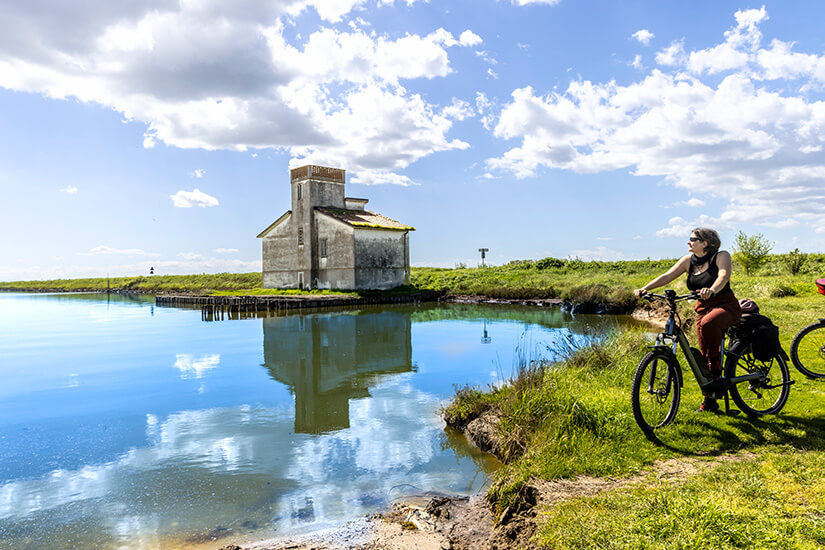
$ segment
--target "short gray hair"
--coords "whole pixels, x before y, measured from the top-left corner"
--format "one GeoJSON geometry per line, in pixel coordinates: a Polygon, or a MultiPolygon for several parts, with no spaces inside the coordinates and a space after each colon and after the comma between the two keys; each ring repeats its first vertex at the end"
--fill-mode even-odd
{"type": "Polygon", "coordinates": [[[691,233],[695,235],[707,243],[706,253],[715,254],[721,246],[721,241],[719,235],[714,229],[700,227],[693,229],[691,233]]]}

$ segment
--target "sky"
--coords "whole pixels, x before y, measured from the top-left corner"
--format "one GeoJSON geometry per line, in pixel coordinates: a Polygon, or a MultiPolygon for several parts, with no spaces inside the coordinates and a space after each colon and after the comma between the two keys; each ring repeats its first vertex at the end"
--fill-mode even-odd
{"type": "Polygon", "coordinates": [[[716,227],[727,249],[738,231],[764,234],[777,251],[825,252],[825,64],[825,2],[792,1],[751,4],[731,1],[617,0],[121,0],[0,0],[0,280],[120,275],[235,272],[260,271],[261,243],[255,236],[290,207],[288,169],[311,163],[347,169],[347,196],[369,198],[368,209],[415,227],[410,240],[413,266],[477,265],[482,246],[493,264],[551,256],[603,260],[679,257],[692,227],[716,227]]]}

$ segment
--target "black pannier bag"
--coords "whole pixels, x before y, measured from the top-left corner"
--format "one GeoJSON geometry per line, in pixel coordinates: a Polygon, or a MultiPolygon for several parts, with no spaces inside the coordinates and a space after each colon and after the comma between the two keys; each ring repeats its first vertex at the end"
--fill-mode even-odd
{"type": "Polygon", "coordinates": [[[774,357],[783,353],[779,338],[779,329],[769,318],[758,313],[743,313],[739,322],[731,327],[729,331],[734,338],[744,344],[750,345],[752,356],[759,361],[768,361],[774,357]]]}

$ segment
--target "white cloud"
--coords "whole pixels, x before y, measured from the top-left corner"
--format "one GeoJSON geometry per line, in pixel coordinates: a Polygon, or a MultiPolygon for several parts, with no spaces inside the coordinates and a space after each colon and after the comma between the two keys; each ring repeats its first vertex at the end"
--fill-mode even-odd
{"type": "Polygon", "coordinates": [[[175,207],[179,208],[204,207],[213,207],[219,205],[218,199],[203,192],[196,188],[192,191],[179,190],[176,194],[170,196],[175,207]]]}
{"type": "Polygon", "coordinates": [[[93,248],[83,255],[126,255],[149,256],[159,256],[159,254],[147,252],[141,249],[118,249],[104,245],[100,245],[93,248]]]}
{"type": "Polygon", "coordinates": [[[196,169],[188,174],[196,178],[201,179],[205,176],[207,170],[203,169],[196,169]]]}
{"type": "Polygon", "coordinates": [[[603,246],[599,246],[594,250],[575,250],[571,251],[570,256],[576,258],[588,261],[612,261],[624,259],[624,255],[620,252],[608,249],[603,246]]]}
{"type": "Polygon", "coordinates": [[[59,190],[63,193],[70,194],[68,195],[73,195],[78,193],[78,188],[75,186],[69,185],[59,190]]]}
{"type": "Polygon", "coordinates": [[[683,63],[685,57],[684,46],[683,41],[673,42],[672,44],[665,49],[657,53],[655,59],[658,64],[668,66],[674,66],[683,63]]]}
{"type": "Polygon", "coordinates": [[[682,204],[687,206],[697,208],[695,207],[700,207],[705,206],[706,203],[700,199],[693,197],[683,202],[682,203],[682,204]]]}
{"type": "Polygon", "coordinates": [[[677,65],[671,74],[656,68],[635,83],[573,81],[565,91],[541,95],[529,87],[513,90],[510,103],[504,106],[493,131],[498,138],[521,140],[519,145],[487,161],[488,169],[512,173],[521,178],[535,175],[541,167],[589,173],[626,169],[638,176],[652,176],[694,194],[723,199],[728,204],[717,217],[702,216],[693,220],[674,219],[657,234],[664,236],[683,235],[697,225],[709,225],[728,230],[743,223],[774,224],[792,218],[817,230],[825,226],[825,160],[816,154],[825,144],[825,102],[802,91],[793,94],[789,82],[776,76],[820,82],[819,66],[825,83],[825,57],[816,56],[816,62],[795,57],[788,44],[773,42],[768,50],[762,49],[758,22],[766,18],[761,9],[737,13],[737,25],[727,32],[722,46],[732,51],[715,59],[705,53],[722,51],[716,46],[698,52],[685,52],[681,41],[673,44],[667,53],[656,56],[659,64],[677,65]],[[717,74],[706,82],[704,75],[717,74]]]}
{"type": "Polygon", "coordinates": [[[498,65],[498,60],[490,56],[486,50],[479,50],[474,53],[487,63],[491,65],[498,65]]]}
{"type": "MultiPolygon", "coordinates": [[[[402,86],[406,80],[442,78],[452,73],[449,48],[478,46],[483,39],[467,28],[456,38],[441,27],[426,35],[410,34],[397,38],[362,30],[362,22],[347,30],[326,26],[365,6],[368,0],[282,0],[275,2],[180,2],[169,0],[148,0],[140,2],[106,4],[106,10],[90,2],[72,3],[72,8],[39,9],[36,3],[10,3],[0,24],[0,86],[13,90],[40,93],[55,98],[72,97],[110,107],[122,113],[125,120],[147,124],[142,146],[151,150],[159,141],[174,147],[235,150],[264,149],[284,150],[300,161],[325,158],[345,167],[363,181],[407,182],[398,172],[417,160],[442,151],[467,148],[467,143],[447,137],[455,119],[438,114],[442,109],[402,86]],[[323,23],[297,40],[284,33],[285,26],[309,8],[317,12],[323,23]]],[[[378,5],[392,5],[394,0],[378,0],[378,5]]],[[[418,0],[403,0],[408,6],[418,0]]]]}
{"type": "Polygon", "coordinates": [[[636,54],[633,59],[631,63],[630,61],[630,66],[631,66],[637,69],[641,69],[643,68],[641,55],[636,54]]]}
{"type": "Polygon", "coordinates": [[[186,261],[204,261],[207,259],[203,255],[192,252],[184,252],[176,255],[186,261]]]}
{"type": "Polygon", "coordinates": [[[647,29],[641,29],[632,34],[632,35],[637,41],[645,45],[649,45],[650,41],[655,35],[647,29]]]}
{"type": "Polygon", "coordinates": [[[459,44],[466,47],[470,46],[474,46],[483,43],[481,37],[474,33],[468,29],[468,30],[463,31],[459,37],[459,44]]]}
{"type": "Polygon", "coordinates": [[[490,77],[497,80],[499,77],[498,73],[495,72],[492,68],[488,68],[487,73],[490,77]]]}
{"type": "Polygon", "coordinates": [[[214,250],[216,251],[214,252],[222,254],[227,253],[237,253],[239,250],[235,248],[218,248],[214,250]]]}

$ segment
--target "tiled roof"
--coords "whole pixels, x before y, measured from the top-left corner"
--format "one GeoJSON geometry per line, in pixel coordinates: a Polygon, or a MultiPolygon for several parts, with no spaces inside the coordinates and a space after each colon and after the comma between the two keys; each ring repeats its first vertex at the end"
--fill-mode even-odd
{"type": "Polygon", "coordinates": [[[365,210],[355,210],[324,207],[316,207],[316,210],[333,218],[357,228],[372,228],[387,229],[403,231],[414,230],[414,227],[408,226],[379,214],[365,210]]]}

